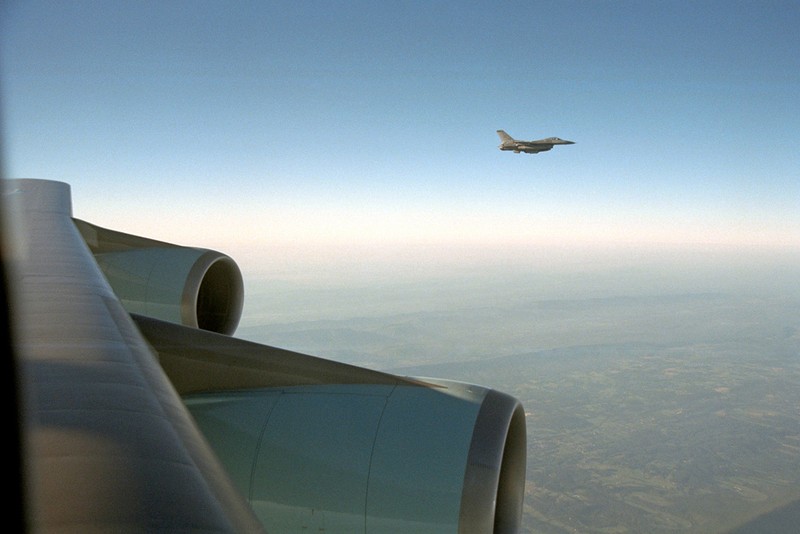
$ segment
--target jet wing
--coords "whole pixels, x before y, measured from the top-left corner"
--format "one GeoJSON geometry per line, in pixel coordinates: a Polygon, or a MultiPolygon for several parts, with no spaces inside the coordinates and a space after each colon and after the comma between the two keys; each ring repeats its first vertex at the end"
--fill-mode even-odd
{"type": "Polygon", "coordinates": [[[57,531],[172,532],[194,530],[206,532],[257,532],[263,529],[202,436],[132,320],[115,295],[71,219],[69,185],[31,180],[8,181],[4,197],[16,232],[6,244],[10,249],[11,308],[14,312],[14,345],[23,379],[23,424],[25,473],[28,515],[32,531],[57,531]]]}
{"type": "Polygon", "coordinates": [[[527,153],[538,153],[543,151],[547,151],[552,149],[552,145],[544,144],[537,144],[534,142],[520,142],[518,147],[520,151],[527,153]]]}
{"type": "Polygon", "coordinates": [[[195,532],[276,532],[308,530],[332,532],[513,532],[519,529],[524,494],[526,439],[524,409],[515,398],[483,387],[440,380],[400,377],[232,338],[230,334],[238,323],[243,295],[240,271],[231,258],[213,251],[179,246],[108,230],[73,218],[68,184],[41,180],[4,180],[4,203],[12,228],[3,241],[13,315],[13,349],[21,373],[25,504],[31,531],[195,532]]]}

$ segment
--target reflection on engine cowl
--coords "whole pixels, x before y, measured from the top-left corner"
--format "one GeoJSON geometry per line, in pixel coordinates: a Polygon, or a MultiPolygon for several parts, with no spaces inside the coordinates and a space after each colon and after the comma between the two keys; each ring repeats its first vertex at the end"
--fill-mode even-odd
{"type": "Polygon", "coordinates": [[[79,220],[74,221],[93,253],[97,262],[115,293],[129,313],[134,313],[228,335],[233,334],[239,322],[243,306],[243,283],[240,270],[231,258],[219,252],[200,248],[184,247],[101,228],[79,220]]]}
{"type": "Polygon", "coordinates": [[[517,532],[520,526],[525,472],[526,437],[524,412],[516,399],[490,389],[459,383],[421,379],[428,386],[338,385],[279,388],[185,397],[185,402],[235,482],[269,532],[316,531],[350,533],[416,532],[421,533],[517,532]]]}

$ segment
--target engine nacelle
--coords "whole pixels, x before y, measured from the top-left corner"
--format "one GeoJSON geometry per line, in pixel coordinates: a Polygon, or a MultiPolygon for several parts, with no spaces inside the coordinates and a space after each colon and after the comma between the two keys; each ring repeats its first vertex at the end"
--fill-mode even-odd
{"type": "Polygon", "coordinates": [[[234,332],[240,319],[243,305],[243,283],[241,273],[235,262],[228,256],[212,250],[179,246],[98,227],[80,220],[74,220],[109,283],[127,311],[188,326],[230,335],[234,332]]]}
{"type": "Polygon", "coordinates": [[[389,533],[464,533],[517,532],[520,528],[525,476],[526,430],[524,411],[517,399],[493,390],[461,383],[421,379],[421,385],[347,385],[303,386],[189,396],[184,399],[196,421],[268,532],[389,533]]]}
{"type": "Polygon", "coordinates": [[[401,377],[133,314],[137,327],[156,353],[161,366],[232,479],[269,532],[314,532],[515,533],[520,528],[525,485],[526,425],[524,410],[516,398],[487,388],[457,382],[401,377]]]}

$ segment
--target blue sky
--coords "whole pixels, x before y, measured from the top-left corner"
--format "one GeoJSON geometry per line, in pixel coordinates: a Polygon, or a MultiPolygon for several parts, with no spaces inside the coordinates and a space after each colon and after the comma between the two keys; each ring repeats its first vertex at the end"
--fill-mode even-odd
{"type": "Polygon", "coordinates": [[[101,225],[181,243],[232,250],[273,247],[280,244],[389,246],[456,244],[535,247],[554,244],[744,246],[798,251],[800,242],[800,3],[796,2],[393,2],[30,2],[6,4],[2,12],[2,85],[6,174],[62,180],[72,184],[75,215],[101,225]],[[496,129],[524,139],[558,136],[577,143],[533,156],[498,151],[496,129]]]}

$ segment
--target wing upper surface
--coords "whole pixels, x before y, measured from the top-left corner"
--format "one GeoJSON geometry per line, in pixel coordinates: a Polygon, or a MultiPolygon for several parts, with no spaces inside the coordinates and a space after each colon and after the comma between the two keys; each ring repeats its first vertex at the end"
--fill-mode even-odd
{"type": "Polygon", "coordinates": [[[235,338],[212,332],[195,329],[139,315],[133,315],[136,324],[158,355],[161,366],[180,395],[212,391],[216,392],[232,390],[309,385],[343,384],[420,385],[435,387],[430,384],[393,375],[235,338]]]}

